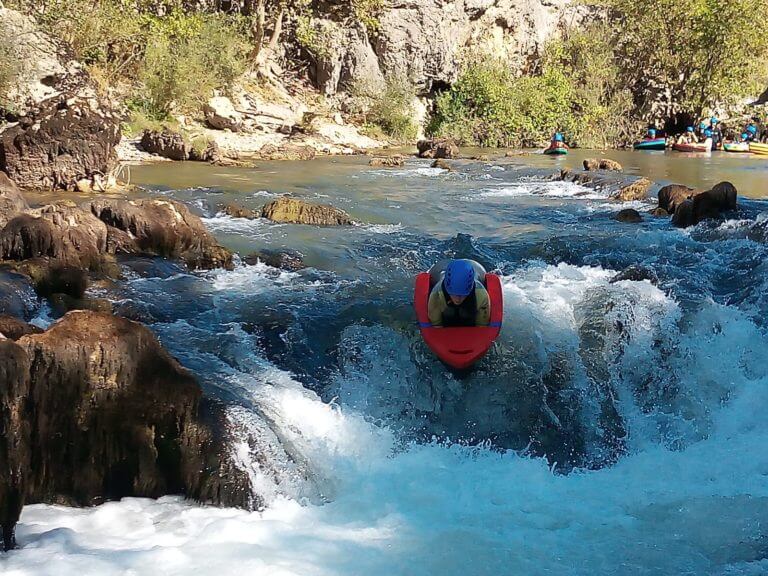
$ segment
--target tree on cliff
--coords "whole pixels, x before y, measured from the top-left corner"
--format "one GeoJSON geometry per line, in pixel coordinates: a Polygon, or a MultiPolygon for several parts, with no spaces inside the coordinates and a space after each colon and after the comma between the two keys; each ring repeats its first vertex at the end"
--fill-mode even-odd
{"type": "Polygon", "coordinates": [[[768,3],[764,0],[604,0],[596,4],[608,6],[616,52],[641,113],[651,113],[650,106],[662,104],[661,115],[670,116],[678,112],[687,112],[699,118],[705,109],[719,103],[726,103],[759,92],[759,87],[764,87],[767,73],[765,59],[768,54],[768,37],[764,29],[768,16],[768,3]]]}

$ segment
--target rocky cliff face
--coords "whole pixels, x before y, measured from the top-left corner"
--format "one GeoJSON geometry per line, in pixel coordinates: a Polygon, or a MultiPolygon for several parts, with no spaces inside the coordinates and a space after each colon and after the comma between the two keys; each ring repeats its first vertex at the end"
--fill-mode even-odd
{"type": "Polygon", "coordinates": [[[406,78],[424,95],[441,86],[455,81],[462,61],[480,53],[490,53],[505,59],[516,69],[523,70],[539,55],[544,43],[567,25],[581,21],[589,11],[587,7],[577,5],[571,0],[402,0],[394,2],[380,19],[380,27],[374,37],[359,29],[343,29],[331,23],[315,20],[316,27],[330,31],[326,54],[316,59],[316,80],[323,93],[333,94],[358,82],[374,87],[383,84],[385,78],[406,78]]]}

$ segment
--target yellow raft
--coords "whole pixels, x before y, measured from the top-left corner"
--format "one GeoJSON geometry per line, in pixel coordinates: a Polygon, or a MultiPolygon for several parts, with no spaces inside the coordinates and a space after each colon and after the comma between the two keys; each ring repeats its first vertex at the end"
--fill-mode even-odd
{"type": "Polygon", "coordinates": [[[749,147],[750,152],[754,154],[763,155],[768,156],[768,144],[750,142],[749,147]]]}

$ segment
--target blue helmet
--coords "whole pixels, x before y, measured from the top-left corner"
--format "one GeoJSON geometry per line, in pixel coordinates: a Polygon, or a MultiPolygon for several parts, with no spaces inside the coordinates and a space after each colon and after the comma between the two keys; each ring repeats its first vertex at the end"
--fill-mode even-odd
{"type": "Polygon", "coordinates": [[[746,132],[745,132],[741,134],[741,137],[743,140],[747,140],[749,138],[749,134],[746,132]]]}
{"type": "Polygon", "coordinates": [[[444,279],[444,285],[448,295],[465,297],[472,293],[475,285],[475,271],[473,266],[470,261],[463,259],[457,259],[450,262],[446,269],[444,279]]]}
{"type": "Polygon", "coordinates": [[[689,132],[694,132],[694,127],[692,126],[688,126],[690,127],[687,127],[686,131],[689,132]]]}
{"type": "Polygon", "coordinates": [[[752,134],[757,134],[758,130],[756,125],[752,124],[750,124],[747,128],[746,130],[752,134]]]}
{"type": "Polygon", "coordinates": [[[702,121],[699,125],[699,128],[703,130],[704,129],[707,127],[706,123],[702,121]]]}
{"type": "Polygon", "coordinates": [[[713,133],[711,129],[707,129],[704,131],[704,135],[709,138],[710,137],[712,137],[713,133]]]}
{"type": "Polygon", "coordinates": [[[563,135],[559,132],[555,134],[554,139],[554,140],[558,142],[562,142],[563,140],[563,135]]]}
{"type": "Polygon", "coordinates": [[[712,117],[710,121],[713,126],[717,124],[719,121],[716,117],[712,117]]]}
{"type": "Polygon", "coordinates": [[[657,132],[656,131],[654,128],[650,128],[648,131],[648,134],[653,137],[654,136],[655,136],[657,132]]]}

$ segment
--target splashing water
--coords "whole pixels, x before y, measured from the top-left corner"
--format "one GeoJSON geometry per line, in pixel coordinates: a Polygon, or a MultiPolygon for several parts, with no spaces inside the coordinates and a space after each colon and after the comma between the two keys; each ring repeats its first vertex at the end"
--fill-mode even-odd
{"type": "MultiPolygon", "coordinates": [[[[767,573],[768,471],[768,342],[765,331],[764,270],[768,264],[761,202],[745,202],[738,219],[681,233],[660,220],[629,228],[602,214],[605,196],[589,198],[548,182],[545,194],[487,195],[489,169],[471,165],[464,174],[441,174],[415,162],[398,173],[342,166],[334,183],[318,179],[311,194],[330,194],[331,183],[340,190],[330,203],[354,200],[357,219],[375,224],[344,230],[313,229],[294,236],[291,228],[215,217],[208,221],[221,237],[237,236],[243,248],[280,245],[302,252],[311,268],[289,274],[261,264],[194,276],[172,270],[138,274],[108,295],[127,309],[141,303],[162,343],[198,374],[206,391],[228,401],[228,423],[238,440],[231,448],[265,506],[258,513],[205,507],[170,497],[158,500],[128,499],[85,510],[39,505],[25,507],[18,533],[20,549],[0,558],[4,575],[65,574],[190,574],[369,575],[627,574],[754,575],[767,573]],[[505,302],[504,328],[497,344],[469,376],[452,375],[427,351],[413,325],[410,298],[412,276],[441,256],[477,257],[501,270],[505,302]],[[617,272],[632,263],[652,267],[660,280],[612,281],[617,272]],[[392,183],[408,181],[407,189],[391,191],[392,183]]],[[[494,169],[500,190],[530,188],[532,175],[494,169]]],[[[209,201],[207,187],[177,192],[185,201],[209,201]]]]}

